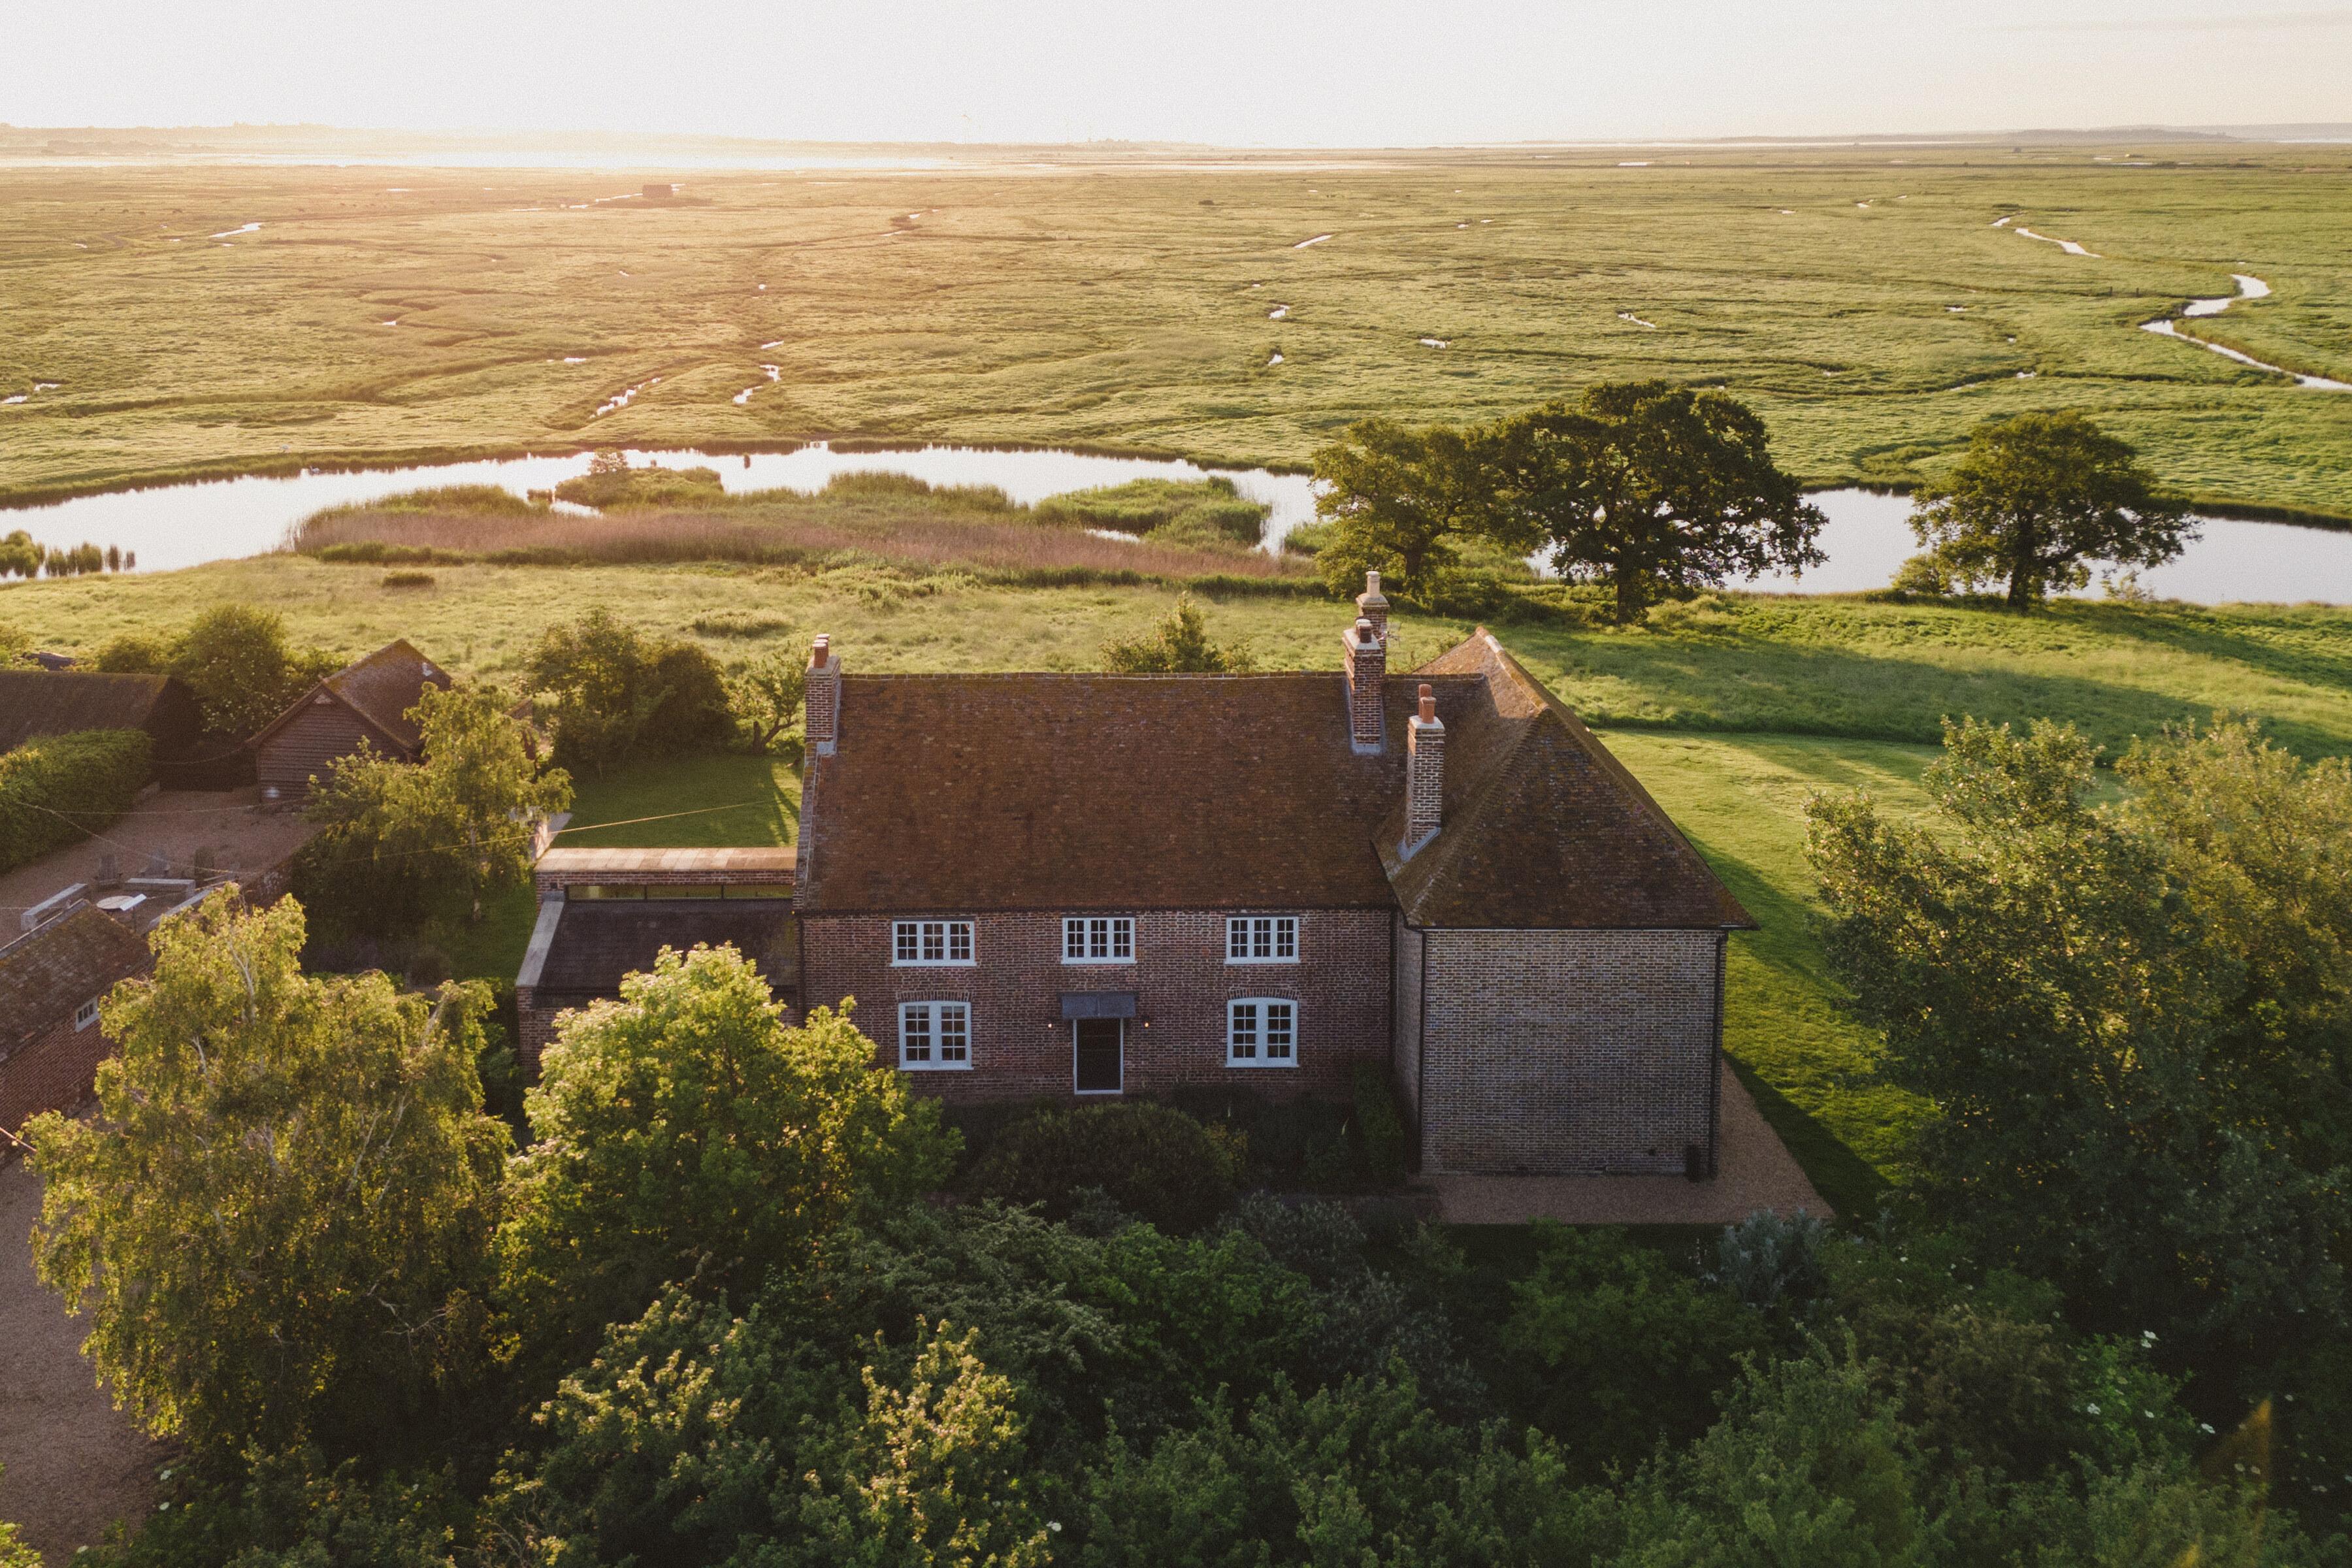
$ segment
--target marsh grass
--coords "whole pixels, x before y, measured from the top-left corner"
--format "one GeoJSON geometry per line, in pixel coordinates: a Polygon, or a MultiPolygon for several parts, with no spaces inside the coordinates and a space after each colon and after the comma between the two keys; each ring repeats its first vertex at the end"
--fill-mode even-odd
{"type": "Polygon", "coordinates": [[[950,441],[1297,465],[1352,417],[1477,420],[1620,375],[1722,384],[1763,409],[1783,462],[1813,480],[1910,484],[1940,469],[1980,417],[2034,407],[2080,407],[2141,446],[2168,483],[2210,505],[2351,517],[2352,395],[2312,393],[2135,327],[2251,270],[2275,290],[2198,329],[2260,358],[2352,377],[2352,150],[2228,144],[2126,170],[2093,162],[2082,149],[1918,148],[1897,167],[1879,149],[1680,149],[1647,169],[1575,153],[1392,153],[1306,176],[1276,159],[1235,174],[1133,169],[1086,179],[977,170],[786,182],[712,171],[706,205],[574,211],[598,177],[554,171],[401,171],[396,196],[379,170],[26,167],[0,174],[0,384],[63,384],[0,415],[0,493],[18,500],[145,479],[629,446],[766,450],[824,436],[877,449],[950,441]],[[2102,253],[2085,260],[1989,226],[2015,212],[2102,253]],[[871,237],[918,202],[954,219],[880,247],[871,237]],[[1268,289],[1294,307],[1277,334],[1286,363],[1266,373],[1268,289]],[[252,220],[267,227],[233,248],[173,243],[252,220]],[[656,374],[663,381],[605,418],[590,411],[656,374]],[[749,405],[730,402],[765,363],[781,373],[749,405]],[[1299,235],[1339,234],[1302,253],[1299,235]]]}

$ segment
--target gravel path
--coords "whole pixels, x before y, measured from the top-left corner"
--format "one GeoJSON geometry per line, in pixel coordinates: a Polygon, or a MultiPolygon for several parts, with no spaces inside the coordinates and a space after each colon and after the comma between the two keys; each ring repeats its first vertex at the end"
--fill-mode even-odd
{"type": "Polygon", "coordinates": [[[1748,1090],[1727,1065],[1722,1070],[1720,1173],[1713,1181],[1691,1182],[1680,1176],[1597,1176],[1529,1177],[1438,1175],[1427,1179],[1438,1192],[1442,1217],[1455,1224],[1518,1224],[1539,1218],[1585,1225],[1731,1224],[1761,1208],[1829,1217],[1832,1212],[1760,1113],[1748,1090]]]}
{"type": "Polygon", "coordinates": [[[21,1158],[0,1166],[0,1517],[20,1524],[24,1541],[43,1552],[49,1568],[63,1568],[79,1545],[99,1543],[108,1524],[120,1518],[136,1521],[153,1507],[154,1472],[171,1450],[142,1436],[112,1405],[78,1350],[89,1321],[66,1317],[56,1296],[37,1283],[27,1239],[39,1210],[41,1182],[21,1158]]]}

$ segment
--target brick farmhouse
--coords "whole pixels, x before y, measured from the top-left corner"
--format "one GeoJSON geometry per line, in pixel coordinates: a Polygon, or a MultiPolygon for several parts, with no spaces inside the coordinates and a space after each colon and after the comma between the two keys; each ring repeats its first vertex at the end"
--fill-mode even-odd
{"type": "Polygon", "coordinates": [[[71,1110],[90,1097],[99,1064],[114,1051],[100,1019],[100,1000],[117,983],[143,973],[153,966],[145,940],[127,925],[84,902],[0,948],[0,1132],[14,1134],[33,1116],[47,1110],[71,1110]]]}
{"type": "Polygon", "coordinates": [[[1410,1113],[1424,1173],[1714,1174],[1718,1154],[1723,981],[1728,932],[1754,923],[1644,790],[1578,720],[1485,629],[1408,676],[1387,671],[1386,602],[1374,575],[1343,638],[1339,674],[850,676],[822,636],[808,669],[806,760],[798,849],[551,850],[538,864],[541,916],[518,984],[525,1058],[535,1065],[562,1010],[612,994],[663,947],[731,942],[756,959],[789,1008],[855,998],[860,1026],[922,1090],[958,1101],[1164,1096],[1196,1085],[1344,1099],[1360,1064],[1388,1074],[1410,1113]]]}

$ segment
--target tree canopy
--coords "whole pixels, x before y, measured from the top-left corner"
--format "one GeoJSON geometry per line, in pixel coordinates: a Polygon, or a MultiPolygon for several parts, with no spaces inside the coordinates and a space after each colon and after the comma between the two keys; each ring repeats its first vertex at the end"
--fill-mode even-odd
{"type": "MultiPolygon", "coordinates": [[[[2339,758],[2306,766],[2237,721],[2143,742],[2118,763],[2127,793],[2113,805],[2092,804],[2095,751],[2073,730],[2041,722],[2026,736],[1971,722],[1953,725],[1927,781],[1941,817],[1933,826],[1905,826],[1861,797],[1814,804],[1810,845],[1832,912],[1828,949],[1863,1017],[1886,1032],[1885,1074],[1931,1107],[1916,1145],[1920,1200],[1988,1258],[2059,1287],[2082,1320],[2107,1330],[2166,1335],[2258,1396],[2319,1373],[2319,1348],[2352,1325],[2344,1260],[2352,1255],[2352,903],[2339,868],[2352,858],[2352,770],[2339,758]]],[[[2352,1426],[2352,1381],[2337,1373],[2337,1415],[2352,1426]]],[[[2301,1419],[2319,1422],[2307,1389],[2301,1419]]]]}
{"type": "Polygon", "coordinates": [[[665,1284],[696,1279],[711,1289],[756,1289],[768,1268],[795,1263],[814,1238],[856,1216],[905,1203],[944,1179],[956,1148],[932,1101],[915,1098],[899,1073],[876,1066],[877,1049],[844,1013],[818,1007],[800,1027],[788,1027],[757,968],[730,947],[663,952],[653,972],[626,977],[620,996],[565,1016],[525,1102],[534,1142],[514,1163],[502,1244],[510,1303],[520,1320],[592,1339],[605,1323],[634,1319],[665,1284]]]}
{"type": "Polygon", "coordinates": [[[306,805],[305,815],[322,827],[297,860],[297,889],[331,924],[348,931],[380,933],[407,929],[455,904],[479,920],[485,897],[528,882],[534,821],[570,806],[570,777],[561,770],[541,773],[534,742],[499,693],[485,688],[427,688],[412,711],[423,736],[423,760],[413,764],[386,758],[366,746],[335,763],[306,805]]]}
{"type": "Polygon", "coordinates": [[[1773,464],[1763,420],[1743,404],[1725,395],[1653,382],[1598,384],[1574,402],[1556,402],[1502,421],[1478,440],[1488,487],[1479,525],[1496,542],[1514,551],[1541,551],[1564,578],[1611,584],[1619,622],[1638,621],[1658,600],[1775,569],[1801,571],[1826,559],[1813,542],[1824,519],[1803,499],[1798,480],[1773,464]]]}
{"type": "Polygon", "coordinates": [[[1440,577],[1459,557],[1454,543],[1478,519],[1492,484],[1476,436],[1442,426],[1414,427],[1384,417],[1352,424],[1340,441],[1318,449],[1313,459],[1315,478],[1322,484],[1315,505],[1332,531],[1317,552],[1318,566],[1333,593],[1351,595],[1364,581],[1367,570],[1381,570],[1384,583],[1400,594],[1428,603],[1440,577]]]}
{"type": "Polygon", "coordinates": [[[483,1113],[476,1064],[491,1004],[486,985],[445,986],[434,996],[398,994],[383,975],[311,977],[300,972],[304,914],[294,900],[250,911],[230,889],[155,931],[152,976],[123,983],[103,1003],[102,1024],[120,1053],[99,1067],[97,1121],[44,1114],[27,1131],[47,1188],[34,1250],[40,1278],[92,1321],[85,1348],[99,1373],[152,1430],[212,1452],[320,1437],[362,1445],[374,1427],[469,1374],[486,1350],[480,1333],[507,1130],[483,1113]]]}
{"type": "Polygon", "coordinates": [[[1961,582],[2005,581],[2008,603],[2018,609],[2088,582],[2091,561],[2149,567],[2174,559],[2195,533],[2179,500],[2162,492],[2128,444],[2100,430],[2088,416],[2071,411],[2023,414],[1979,426],[1965,454],[1948,477],[1917,491],[1911,527],[1934,561],[1961,582]]]}

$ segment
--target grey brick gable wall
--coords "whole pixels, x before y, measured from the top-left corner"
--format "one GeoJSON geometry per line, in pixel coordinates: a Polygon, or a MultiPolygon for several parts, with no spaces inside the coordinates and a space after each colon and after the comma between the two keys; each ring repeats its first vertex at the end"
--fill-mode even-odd
{"type": "Polygon", "coordinates": [[[1706,1171],[1714,1170],[1724,932],[1438,930],[1422,932],[1424,952],[1419,1069],[1421,1149],[1424,1172],[1545,1173],[1682,1173],[1687,1147],[1697,1146],[1706,1171]]]}

